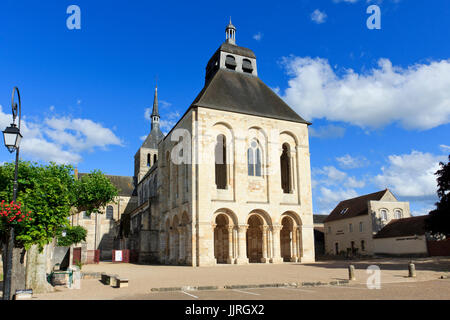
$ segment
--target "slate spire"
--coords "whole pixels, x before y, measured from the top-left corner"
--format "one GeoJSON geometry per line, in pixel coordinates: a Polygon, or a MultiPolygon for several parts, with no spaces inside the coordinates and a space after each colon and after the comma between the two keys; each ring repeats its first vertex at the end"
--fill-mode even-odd
{"type": "Polygon", "coordinates": [[[157,126],[159,127],[159,123],[160,117],[158,109],[158,101],[157,90],[157,86],[156,84],[155,89],[154,98],[152,114],[151,115],[151,129],[152,129],[157,126]]]}

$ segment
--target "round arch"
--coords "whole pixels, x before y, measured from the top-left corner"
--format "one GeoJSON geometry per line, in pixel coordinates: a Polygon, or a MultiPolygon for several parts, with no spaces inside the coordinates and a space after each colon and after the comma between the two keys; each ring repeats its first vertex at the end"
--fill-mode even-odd
{"type": "Polygon", "coordinates": [[[278,222],[281,226],[283,218],[288,217],[289,217],[293,220],[294,224],[294,226],[296,226],[298,227],[302,225],[302,221],[299,215],[296,213],[292,211],[287,211],[280,215],[280,217],[278,222]]]}
{"type": "Polygon", "coordinates": [[[250,212],[247,217],[246,221],[247,225],[251,217],[252,216],[256,215],[262,218],[263,224],[263,225],[272,226],[272,220],[269,214],[265,211],[261,209],[255,209],[250,212]]]}
{"type": "Polygon", "coordinates": [[[215,223],[217,216],[221,215],[221,214],[225,215],[228,220],[228,224],[231,226],[237,226],[238,224],[238,219],[236,214],[231,210],[227,208],[223,208],[216,210],[212,216],[212,223],[215,223]]]}

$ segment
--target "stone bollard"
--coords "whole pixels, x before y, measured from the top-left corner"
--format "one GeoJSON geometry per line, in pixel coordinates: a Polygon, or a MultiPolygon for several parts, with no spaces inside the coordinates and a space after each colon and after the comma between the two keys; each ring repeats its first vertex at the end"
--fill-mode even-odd
{"type": "Polygon", "coordinates": [[[409,273],[408,277],[416,277],[416,273],[415,266],[411,261],[408,266],[408,269],[409,273]]]}
{"type": "Polygon", "coordinates": [[[355,273],[355,267],[353,265],[349,265],[348,269],[349,271],[349,280],[356,280],[355,273]]]}

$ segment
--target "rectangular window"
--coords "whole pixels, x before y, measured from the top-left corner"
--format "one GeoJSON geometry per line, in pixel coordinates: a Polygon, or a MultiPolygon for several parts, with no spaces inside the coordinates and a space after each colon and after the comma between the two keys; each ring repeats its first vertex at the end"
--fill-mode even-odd
{"type": "Polygon", "coordinates": [[[359,228],[360,232],[363,232],[363,222],[360,222],[359,224],[359,228]]]}
{"type": "Polygon", "coordinates": [[[328,233],[331,234],[331,227],[328,227],[328,233]]]}
{"type": "Polygon", "coordinates": [[[353,232],[353,228],[351,222],[349,225],[349,232],[353,232]]]}

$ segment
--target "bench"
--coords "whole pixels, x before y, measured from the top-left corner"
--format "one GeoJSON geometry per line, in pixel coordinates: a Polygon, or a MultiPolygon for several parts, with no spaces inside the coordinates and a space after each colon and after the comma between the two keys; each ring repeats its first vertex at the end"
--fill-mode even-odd
{"type": "Polygon", "coordinates": [[[101,282],[106,285],[112,285],[111,280],[111,279],[115,277],[117,275],[112,275],[104,273],[102,273],[101,276],[101,282]]]}
{"type": "Polygon", "coordinates": [[[117,288],[129,287],[128,286],[128,284],[129,280],[125,278],[122,278],[117,276],[113,279],[115,279],[115,283],[114,287],[117,288]]]}

